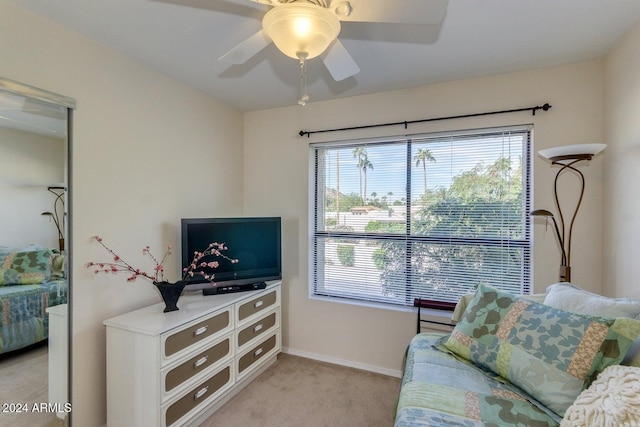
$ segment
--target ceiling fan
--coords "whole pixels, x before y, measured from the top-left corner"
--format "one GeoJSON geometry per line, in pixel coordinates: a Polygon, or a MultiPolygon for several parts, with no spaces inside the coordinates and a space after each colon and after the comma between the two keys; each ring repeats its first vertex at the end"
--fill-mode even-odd
{"type": "Polygon", "coordinates": [[[341,23],[358,22],[402,24],[437,24],[443,21],[449,0],[265,0],[247,0],[271,6],[262,19],[262,28],[254,34],[223,55],[218,60],[241,65],[273,42],[282,53],[299,61],[301,72],[301,96],[299,104],[305,105],[309,98],[306,94],[306,61],[319,55],[335,81],[341,81],[358,73],[360,68],[337,37],[340,33],[341,23]]]}

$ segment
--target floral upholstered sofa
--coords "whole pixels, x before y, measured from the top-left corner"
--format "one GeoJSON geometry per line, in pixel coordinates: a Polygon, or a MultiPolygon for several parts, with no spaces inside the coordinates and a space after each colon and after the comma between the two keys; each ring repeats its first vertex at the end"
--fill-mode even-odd
{"type": "Polygon", "coordinates": [[[49,317],[46,311],[48,307],[67,303],[68,297],[68,285],[65,272],[64,261],[64,255],[48,248],[34,247],[15,249],[0,246],[0,353],[5,353],[24,348],[47,339],[49,328],[49,317]]]}
{"type": "Polygon", "coordinates": [[[597,426],[640,426],[640,370],[639,341],[640,328],[640,301],[631,299],[611,299],[592,294],[568,283],[559,283],[549,287],[543,298],[535,299],[512,295],[482,284],[459,313],[459,320],[451,334],[422,333],[415,336],[409,345],[398,403],[395,426],[521,426],[525,427],[561,426],[574,427],[597,426]]]}

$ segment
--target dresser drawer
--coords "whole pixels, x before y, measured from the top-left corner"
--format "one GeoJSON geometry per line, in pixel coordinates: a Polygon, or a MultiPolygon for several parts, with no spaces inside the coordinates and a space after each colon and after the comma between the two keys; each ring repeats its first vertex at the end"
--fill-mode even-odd
{"type": "Polygon", "coordinates": [[[169,334],[163,342],[163,353],[165,357],[170,357],[205,339],[214,335],[219,332],[228,330],[232,325],[231,313],[229,309],[204,319],[204,320],[198,321],[179,331],[169,334]]]}
{"type": "Polygon", "coordinates": [[[165,427],[169,427],[199,405],[205,402],[209,398],[220,393],[229,386],[233,382],[233,378],[231,366],[227,365],[209,378],[187,392],[183,396],[173,403],[169,405],[164,412],[165,427]]]}
{"type": "Polygon", "coordinates": [[[269,309],[275,307],[278,301],[278,294],[277,290],[272,290],[272,291],[264,293],[255,298],[253,298],[249,301],[237,304],[237,317],[239,323],[259,313],[269,309]]]}
{"type": "Polygon", "coordinates": [[[278,320],[277,312],[273,312],[245,327],[237,333],[237,346],[240,348],[255,338],[258,337],[268,331],[277,324],[277,318],[278,320]]]}
{"type": "Polygon", "coordinates": [[[196,375],[226,358],[232,354],[233,343],[232,342],[232,336],[228,336],[222,340],[212,345],[195,356],[171,369],[164,376],[164,391],[169,392],[196,375]]]}
{"type": "Polygon", "coordinates": [[[276,333],[254,347],[245,354],[237,359],[237,365],[239,377],[243,372],[247,372],[262,358],[278,347],[278,337],[276,333]]]}

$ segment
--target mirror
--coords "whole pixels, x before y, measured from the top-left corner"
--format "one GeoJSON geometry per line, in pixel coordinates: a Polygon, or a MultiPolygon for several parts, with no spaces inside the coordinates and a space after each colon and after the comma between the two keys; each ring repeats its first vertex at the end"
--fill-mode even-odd
{"type": "Polygon", "coordinates": [[[57,426],[70,425],[71,411],[69,387],[70,321],[69,310],[71,279],[68,268],[70,256],[69,239],[70,212],[69,207],[69,186],[71,119],[75,100],[6,79],[0,78],[0,220],[0,380],[0,424],[23,426],[57,426]]]}

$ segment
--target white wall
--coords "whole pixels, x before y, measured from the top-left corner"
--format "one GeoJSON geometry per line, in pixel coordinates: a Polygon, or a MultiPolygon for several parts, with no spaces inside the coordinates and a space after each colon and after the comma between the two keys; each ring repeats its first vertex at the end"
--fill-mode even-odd
{"type": "MultiPolygon", "coordinates": [[[[409,312],[386,310],[308,299],[308,143],[325,140],[403,134],[402,127],[314,135],[309,139],[297,136],[299,130],[315,130],[518,108],[550,103],[553,109],[533,115],[529,112],[410,126],[410,133],[534,123],[535,150],[559,145],[598,142],[603,140],[602,109],[602,62],[593,61],[573,65],[427,86],[419,88],[308,104],[305,108],[297,106],[246,113],[244,124],[244,196],[245,212],[249,214],[283,214],[283,305],[283,345],[293,352],[331,360],[340,360],[385,372],[399,370],[406,345],[414,331],[415,314],[409,312]]],[[[602,167],[604,155],[581,167],[587,179],[587,191],[574,231],[573,278],[575,283],[598,293],[601,287],[602,167]]],[[[534,225],[535,251],[535,290],[539,292],[557,280],[560,255],[551,229],[545,232],[544,223],[534,225]]],[[[552,188],[556,169],[536,155],[534,166],[534,207],[554,210],[552,188]]],[[[576,181],[569,175],[561,184],[567,198],[574,194],[576,181]]]]}
{"type": "Polygon", "coordinates": [[[58,233],[55,225],[48,216],[41,216],[42,212],[53,212],[55,196],[47,191],[47,187],[58,185],[64,180],[66,144],[64,140],[23,131],[0,127],[0,198],[2,205],[0,212],[0,246],[21,247],[33,244],[51,248],[58,249],[58,233]]]}
{"type": "Polygon", "coordinates": [[[604,188],[605,223],[604,232],[605,237],[604,246],[605,267],[603,271],[603,292],[611,296],[640,298],[640,264],[637,259],[640,248],[640,26],[638,24],[606,59],[605,74],[605,107],[604,112],[606,131],[607,153],[605,165],[604,188]]]}
{"type": "Polygon", "coordinates": [[[235,215],[242,213],[242,114],[199,92],[144,67],[113,51],[8,2],[0,1],[0,76],[38,87],[76,99],[72,164],[73,276],[73,421],[75,426],[98,427],[106,423],[105,332],[101,322],[107,318],[160,300],[151,284],[143,281],[127,283],[124,276],[96,276],[84,267],[87,261],[107,260],[106,254],[90,237],[98,233],[134,265],[143,264],[141,249],[148,244],[159,252],[168,244],[176,248],[172,261],[175,280],[179,266],[179,221],[182,216],[235,215]]]}

